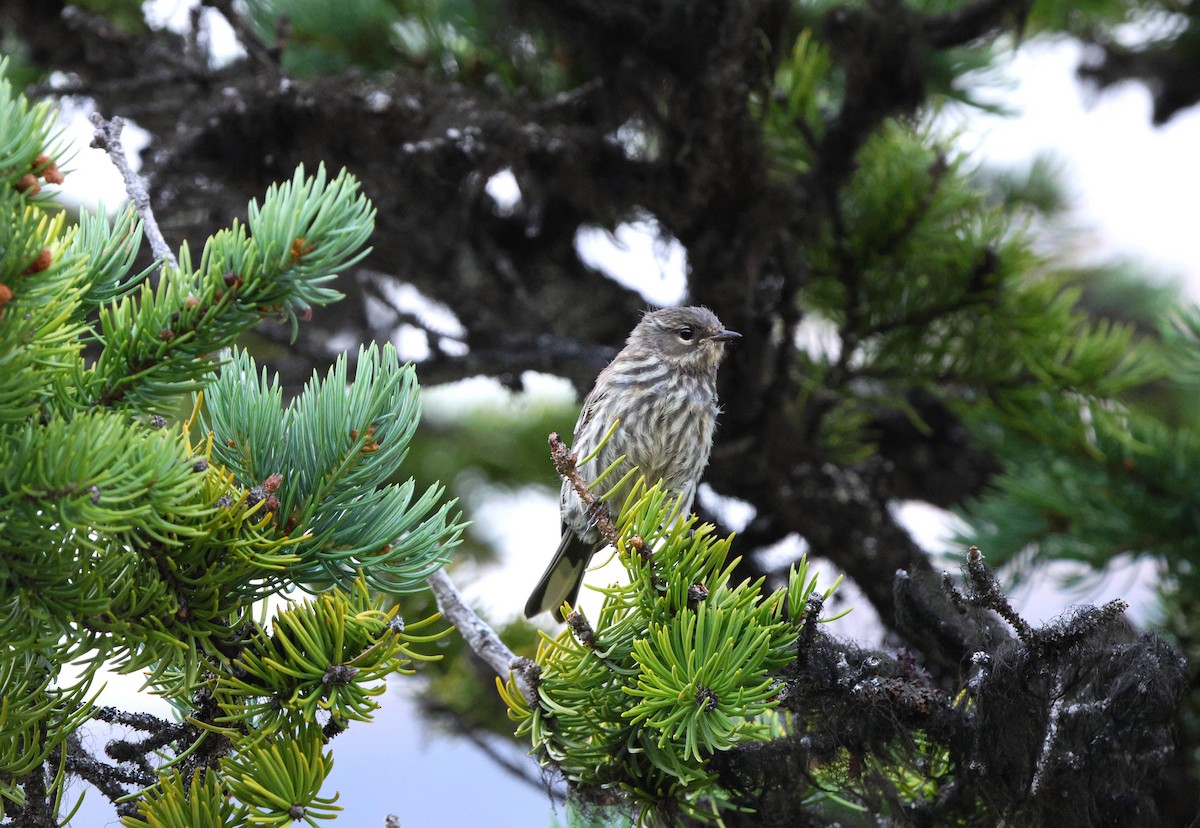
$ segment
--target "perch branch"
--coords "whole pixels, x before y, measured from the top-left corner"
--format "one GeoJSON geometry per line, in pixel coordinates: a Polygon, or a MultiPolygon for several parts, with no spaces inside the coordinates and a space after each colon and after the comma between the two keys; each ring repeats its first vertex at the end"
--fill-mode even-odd
{"type": "Polygon", "coordinates": [[[597,499],[578,470],[577,465],[578,456],[568,448],[556,432],[552,432],[548,439],[553,462],[557,473],[570,483],[582,501],[586,506],[596,528],[602,535],[607,543],[617,548],[619,535],[615,523],[610,512],[605,504],[597,499]]]}
{"type": "Polygon", "coordinates": [[[532,706],[540,704],[535,688],[538,670],[537,665],[527,659],[518,657],[501,640],[492,628],[467,605],[462,595],[446,573],[441,569],[428,577],[427,581],[435,597],[439,611],[457,629],[473,652],[486,662],[503,680],[511,672],[516,678],[519,689],[532,706]]]}

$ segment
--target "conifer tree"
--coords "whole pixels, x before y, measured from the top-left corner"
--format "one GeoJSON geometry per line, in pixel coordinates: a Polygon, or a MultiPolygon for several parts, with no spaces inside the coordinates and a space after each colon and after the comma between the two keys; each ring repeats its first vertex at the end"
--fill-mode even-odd
{"type": "MultiPolygon", "coordinates": [[[[518,388],[527,369],[560,374],[585,390],[644,302],[634,290],[597,274],[578,252],[581,232],[646,220],[688,252],[687,293],[747,336],[721,376],[725,411],[706,479],[714,493],[749,503],[754,516],[732,542],[725,530],[667,531],[669,507],[650,488],[613,498],[614,540],[631,582],[608,590],[602,612],[523,650],[521,663],[440,590],[446,615],[505,681],[502,697],[528,744],[601,819],[738,824],[1188,824],[1197,810],[1198,685],[1174,648],[1196,654],[1196,371],[1200,326],[1178,295],[1080,268],[1035,245],[1026,225],[1048,222],[1059,198],[1043,166],[1008,178],[976,167],[934,123],[943,108],[984,106],[977,92],[996,56],[1042,34],[1076,36],[1090,44],[1081,73],[1099,85],[1145,79],[1163,121],[1200,98],[1195,15],[1177,4],[1001,0],[876,2],[716,2],[599,0],[342,4],[272,0],[206,4],[230,23],[245,53],[226,66],[204,61],[203,25],[186,36],[146,27],[137,3],[113,3],[112,20],[74,10],[46,25],[47,0],[15,0],[6,5],[37,69],[71,73],[41,91],[86,96],[137,118],[156,138],[146,166],[169,233],[201,239],[295,165],[332,157],[355,172],[380,209],[371,265],[339,285],[361,312],[316,317],[284,361],[285,385],[327,368],[336,334],[388,341],[401,326],[424,334],[431,352],[418,368],[427,383],[485,374],[518,388]],[[1039,628],[1011,607],[984,557],[1012,580],[1026,563],[1066,557],[1101,568],[1117,556],[1149,557],[1161,571],[1162,637],[1131,628],[1119,603],[1075,609],[1039,628]],[[806,578],[763,565],[753,553],[795,535],[859,586],[895,644],[885,652],[838,640],[806,578]],[[894,516],[898,499],[955,509],[966,519],[961,576],[942,574],[894,516]],[[442,326],[393,298],[397,281],[447,309],[460,326],[442,326]],[[759,630],[754,652],[710,649],[727,624],[759,630]],[[747,665],[719,689],[707,665],[747,665]],[[505,202],[491,185],[507,177],[519,193],[505,202]],[[1145,41],[1129,49],[1129,22],[1145,41]]],[[[208,459],[286,516],[305,509],[269,489],[284,428],[263,414],[275,392],[240,355],[238,375],[187,375],[174,390],[208,382],[207,399],[256,399],[254,440],[230,437],[242,409],[200,415],[217,436],[208,459]]],[[[429,480],[468,465],[503,483],[546,481],[548,465],[529,462],[544,425],[500,416],[413,451],[429,480]]],[[[436,686],[441,706],[484,717],[476,674],[462,667],[436,686]]],[[[293,566],[305,583],[336,581],[343,564],[318,555],[293,566]]],[[[244,765],[230,758],[224,791],[245,792],[244,765]]],[[[137,402],[138,371],[114,387],[137,402]]],[[[220,698],[265,716],[236,691],[220,698]]],[[[532,634],[521,627],[501,631],[511,644],[532,634]]],[[[712,500],[702,518],[727,524],[712,500]]]]}
{"type": "Polygon", "coordinates": [[[329,741],[353,722],[369,721],[387,677],[408,671],[433,633],[428,620],[405,621],[376,595],[411,592],[446,561],[462,527],[440,488],[395,481],[419,417],[416,376],[390,346],[361,349],[352,377],[343,359],[284,408],[279,387],[243,351],[228,352],[238,334],[268,315],[296,325],[312,308],[339,298],[329,280],[363,255],[375,212],[351,175],[300,171],[249,206],[249,217],[208,239],[196,263],[185,244],[176,261],[133,273],[142,227],[131,208],[110,219],[84,214],[76,225],[41,192],[43,182],[62,181],[51,108],[30,105],[0,79],[0,547],[0,641],[0,810],[13,825],[54,825],[71,810],[62,792],[67,775],[84,777],[113,801],[127,826],[228,826],[326,818],[338,809],[321,788],[332,763],[329,741]],[[145,675],[147,690],[165,698],[178,713],[174,721],[94,705],[99,669],[145,675]],[[90,719],[121,725],[132,733],[107,747],[108,762],[87,752],[79,731],[90,719]],[[297,588],[312,597],[267,606],[297,588]]]}

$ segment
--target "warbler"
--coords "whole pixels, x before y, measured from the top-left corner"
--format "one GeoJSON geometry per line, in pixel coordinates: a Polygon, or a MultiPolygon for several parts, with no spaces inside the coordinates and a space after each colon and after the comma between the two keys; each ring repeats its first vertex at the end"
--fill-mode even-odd
{"type": "MultiPolygon", "coordinates": [[[[625,458],[604,482],[617,482],[635,465],[650,485],[658,481],[674,496],[682,496],[681,514],[689,514],[702,473],[708,462],[719,409],[715,382],[726,342],[742,335],[726,329],[714,313],[703,307],[668,308],[646,313],[630,334],[625,346],[601,373],[584,401],[575,429],[571,448],[581,460],[598,446],[616,420],[620,424],[595,458],[578,469],[589,485],[622,454],[625,458]]],[[[560,622],[564,601],[574,607],[589,561],[605,542],[571,483],[563,481],[560,498],[561,540],[551,562],[527,602],[524,615],[530,618],[549,609],[560,622]]]]}

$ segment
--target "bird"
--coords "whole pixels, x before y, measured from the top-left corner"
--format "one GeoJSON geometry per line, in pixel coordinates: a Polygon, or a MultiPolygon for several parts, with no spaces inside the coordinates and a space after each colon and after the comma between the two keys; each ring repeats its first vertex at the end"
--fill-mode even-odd
{"type": "MultiPolygon", "coordinates": [[[[708,462],[719,409],[716,388],[717,373],[728,342],[742,335],[726,328],[707,307],[672,307],[645,313],[630,334],[622,351],[599,373],[594,386],[585,399],[575,427],[572,448],[578,458],[584,458],[598,446],[616,420],[620,424],[595,458],[578,469],[589,484],[623,454],[626,458],[605,480],[618,481],[635,465],[649,485],[659,481],[670,495],[683,498],[679,514],[689,515],[701,476],[708,462]]],[[[587,509],[569,481],[563,480],[560,497],[561,539],[553,558],[525,605],[527,619],[549,610],[560,623],[564,601],[574,607],[589,561],[606,544],[587,509]]]]}

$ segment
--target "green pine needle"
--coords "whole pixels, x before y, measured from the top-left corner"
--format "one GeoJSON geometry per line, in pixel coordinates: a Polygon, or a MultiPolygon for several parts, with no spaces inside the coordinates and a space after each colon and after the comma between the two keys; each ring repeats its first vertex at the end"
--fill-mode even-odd
{"type": "Polygon", "coordinates": [[[654,823],[656,803],[674,800],[699,819],[717,820],[723,799],[707,763],[711,754],[745,742],[770,738],[778,672],[791,661],[803,610],[816,585],[803,565],[792,574],[787,588],[764,596],[761,582],[729,583],[736,561],[728,561],[730,539],[716,539],[711,526],[678,519],[679,500],[639,480],[631,487],[617,521],[620,536],[619,555],[631,582],[602,589],[605,598],[590,637],[578,637],[568,630],[553,638],[545,634],[536,660],[541,668],[538,707],[531,708],[512,679],[498,687],[519,732],[573,781],[584,786],[620,785],[641,808],[642,822],[654,823]]]}

